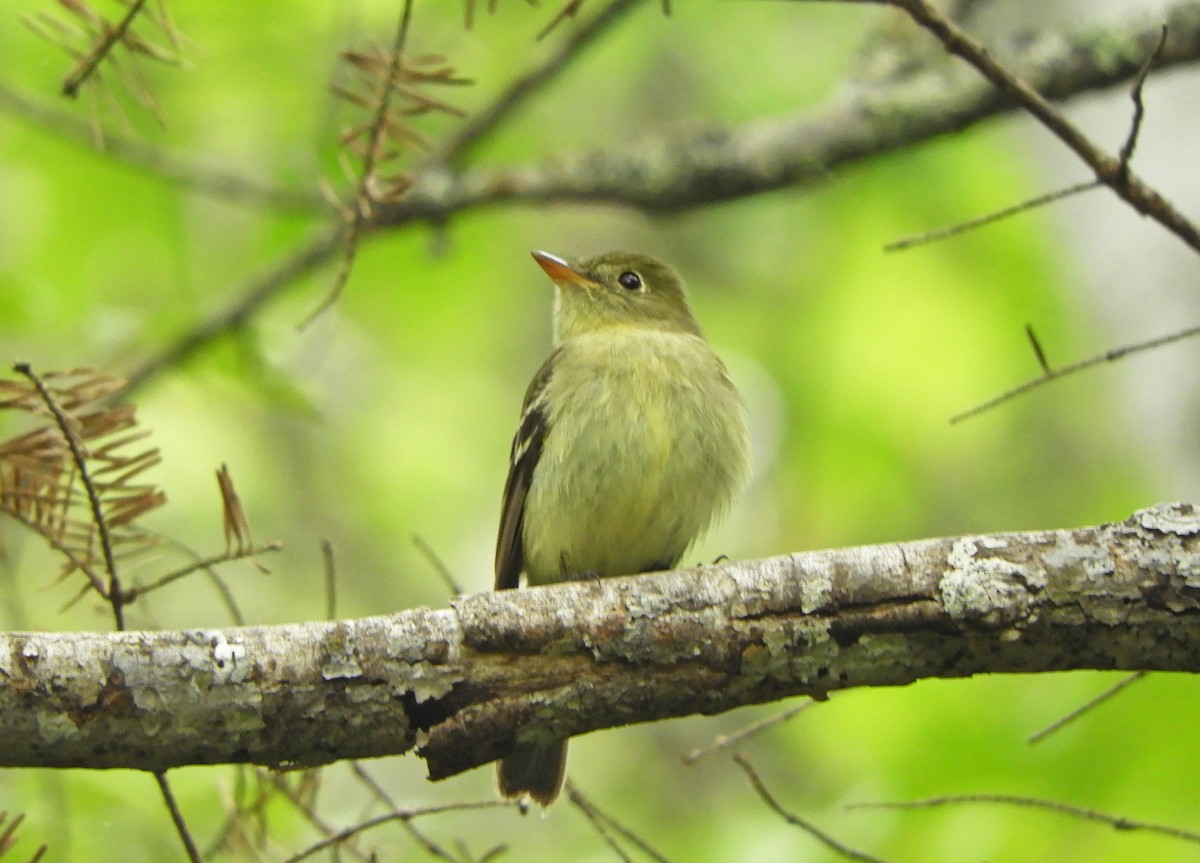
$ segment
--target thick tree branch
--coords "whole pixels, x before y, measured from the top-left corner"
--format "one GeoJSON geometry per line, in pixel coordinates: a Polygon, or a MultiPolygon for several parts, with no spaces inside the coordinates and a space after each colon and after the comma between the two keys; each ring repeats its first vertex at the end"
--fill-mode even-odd
{"type": "MultiPolygon", "coordinates": [[[[523,166],[429,168],[417,174],[414,185],[401,202],[377,208],[374,219],[363,225],[364,240],[411,221],[443,223],[459,213],[487,206],[558,203],[599,203],[630,207],[653,213],[672,213],[786,188],[808,188],[828,179],[834,169],[910,146],[1019,109],[1017,105],[970,69],[947,62],[908,76],[869,83],[843,93],[824,105],[787,117],[751,123],[738,128],[674,134],[608,151],[599,151],[523,166]]],[[[1063,99],[1135,79],[1160,37],[1164,20],[1170,34],[1158,58],[1158,70],[1200,61],[1200,0],[1178,0],[1163,17],[1139,16],[1071,33],[1043,32],[1005,54],[1006,67],[1049,99],[1063,99]]],[[[250,318],[259,308],[301,276],[337,256],[343,236],[340,229],[327,232],[279,262],[269,274],[243,287],[229,308],[198,325],[127,376],[134,388],[250,318]]]]}
{"type": "Polygon", "coordinates": [[[1200,671],[1200,514],[1186,503],[1143,510],[1122,523],[1081,529],[949,538],[807,553],[707,568],[462,597],[445,610],[414,609],[383,617],[284,626],[174,632],[0,634],[0,766],[125,767],[159,771],[186,764],[252,762],[276,766],[305,765],[419,749],[433,779],[449,776],[496,758],[515,742],[696,713],[710,714],[748,704],[859,686],[903,685],[922,678],[1082,669],[1200,671]]]}
{"type": "MultiPolygon", "coordinates": [[[[421,176],[408,196],[380,213],[381,227],[416,219],[442,220],[461,210],[496,203],[578,202],[616,204],[654,213],[674,212],[790,187],[806,187],[827,179],[832,169],[946,134],[1023,107],[966,67],[939,63],[907,76],[872,83],[843,93],[825,105],[788,117],[753,122],[734,129],[708,129],[637,142],[625,147],[559,158],[538,165],[479,168],[461,172],[434,171],[421,176]]],[[[1160,69],[1200,60],[1200,2],[1180,0],[1161,17],[1141,16],[1073,32],[1043,32],[1006,53],[1006,68],[1047,99],[1062,99],[1134,79],[1159,42],[1165,20],[1169,34],[1157,62],[1160,69]]]]}

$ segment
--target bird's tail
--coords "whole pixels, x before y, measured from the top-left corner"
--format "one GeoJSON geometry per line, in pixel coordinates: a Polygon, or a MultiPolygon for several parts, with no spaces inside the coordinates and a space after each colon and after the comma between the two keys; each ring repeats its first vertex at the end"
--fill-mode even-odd
{"type": "Polygon", "coordinates": [[[568,741],[563,740],[552,744],[523,744],[518,746],[499,762],[497,773],[500,794],[505,798],[522,800],[523,811],[530,799],[546,808],[557,797],[563,785],[568,741]]]}

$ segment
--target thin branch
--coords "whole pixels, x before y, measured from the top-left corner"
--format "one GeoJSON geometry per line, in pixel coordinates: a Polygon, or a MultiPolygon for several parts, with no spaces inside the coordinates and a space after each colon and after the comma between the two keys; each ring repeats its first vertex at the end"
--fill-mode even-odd
{"type": "Polygon", "coordinates": [[[246,829],[243,823],[249,814],[260,813],[275,792],[274,788],[265,783],[259,782],[253,799],[247,801],[247,776],[251,775],[257,778],[257,774],[240,764],[235,772],[235,780],[228,806],[229,808],[224,823],[211,839],[202,855],[205,860],[215,857],[221,850],[230,851],[235,841],[244,838],[246,829]]]}
{"type": "Polygon", "coordinates": [[[51,412],[71,452],[76,469],[87,494],[93,521],[99,538],[108,576],[108,591],[107,598],[112,608],[117,630],[124,630],[123,598],[108,522],[104,514],[100,496],[89,472],[86,457],[71,422],[47,387],[27,363],[16,363],[13,370],[26,377],[35,386],[45,405],[51,412]]]}
{"type": "Polygon", "coordinates": [[[102,149],[97,149],[93,127],[74,114],[39,104],[11,89],[0,80],[0,109],[11,116],[23,120],[92,155],[146,173],[167,183],[205,195],[238,203],[248,202],[287,212],[299,212],[326,217],[332,210],[320,194],[268,185],[255,178],[238,175],[150,145],[136,139],[104,132],[102,149]]]}
{"type": "Polygon", "coordinates": [[[131,602],[142,595],[152,592],[195,573],[223,563],[246,559],[253,559],[256,555],[283,550],[283,545],[279,542],[272,542],[264,545],[230,550],[205,558],[196,560],[158,578],[148,584],[134,587],[124,591],[123,598],[126,603],[131,602]]]}
{"type": "Polygon", "coordinates": [[[63,83],[62,91],[65,96],[72,98],[76,97],[79,89],[92,75],[104,59],[125,36],[134,20],[143,8],[146,0],[135,0],[130,5],[124,17],[94,47],[71,72],[63,83]]]}
{"type": "MultiPolygon", "coordinates": [[[[314,769],[303,771],[299,783],[292,783],[288,781],[289,774],[262,770],[258,771],[260,779],[275,788],[311,825],[328,839],[338,833],[334,827],[318,815],[314,806],[316,790],[319,786],[321,771],[314,769]]],[[[360,860],[371,861],[375,859],[369,854],[362,851],[349,839],[353,837],[345,837],[338,844],[338,849],[347,851],[360,860]]]]}
{"type": "Polygon", "coordinates": [[[719,735],[708,745],[691,750],[682,759],[684,764],[691,765],[709,755],[729,748],[750,737],[788,721],[819,703],[811,699],[804,699],[799,703],[757,722],[751,723],[728,735],[719,735]]]}
{"type": "Polygon", "coordinates": [[[581,811],[613,851],[624,860],[632,860],[617,843],[614,833],[633,845],[657,863],[671,863],[668,859],[644,839],[607,813],[600,809],[580,792],[576,785],[568,779],[566,789],[570,802],[581,811]]]}
{"type": "Polygon", "coordinates": [[[565,0],[564,4],[561,8],[551,19],[536,36],[536,40],[540,41],[548,35],[564,21],[570,18],[574,18],[579,12],[584,4],[585,0],[565,0]]]}
{"type": "MultiPolygon", "coordinates": [[[[15,846],[17,831],[25,819],[25,813],[17,813],[10,822],[7,810],[0,810],[0,828],[4,828],[0,834],[0,857],[2,857],[15,846]]],[[[35,852],[33,857],[29,858],[28,863],[38,863],[45,854],[48,848],[47,844],[42,844],[35,852]]]]}
{"type": "Polygon", "coordinates": [[[1158,62],[1166,43],[1169,31],[1168,25],[1163,22],[1159,41],[1139,71],[1131,91],[1131,99],[1134,105],[1129,134],[1119,153],[1120,169],[1123,173],[1127,173],[1136,147],[1145,112],[1143,100],[1143,88],[1150,71],[1158,62]]]}
{"type": "Polygon", "coordinates": [[[1119,682],[1043,729],[1031,735],[1027,739],[1028,745],[1035,745],[1061,729],[1117,695],[1129,686],[1147,677],[1149,673],[1140,671],[1127,676],[1119,682]]]}
{"type": "Polygon", "coordinates": [[[1025,325],[1025,332],[1028,340],[1035,355],[1036,360],[1044,375],[1050,376],[1054,374],[1052,368],[1048,362],[1045,352],[1037,335],[1031,323],[1025,325]]]}
{"type": "Polygon", "coordinates": [[[1042,207],[1054,202],[1097,188],[1103,185],[1097,180],[1090,180],[1049,192],[991,212],[978,217],[966,220],[938,229],[899,239],[888,243],[882,247],[885,252],[901,251],[960,235],[1006,219],[1018,214],[1042,207]]]}
{"type": "Polygon", "coordinates": [[[180,365],[213,341],[248,323],[263,305],[282,291],[330,260],[341,248],[344,227],[339,225],[325,231],[298,250],[287,254],[268,274],[252,280],[240,290],[235,291],[236,299],[227,309],[193,327],[161,351],[147,359],[126,378],[127,384],[122,394],[126,396],[140,388],[163,371],[180,365]]]}
{"type": "Polygon", "coordinates": [[[439,576],[450,591],[451,596],[459,596],[465,593],[449,569],[436,552],[420,535],[414,534],[412,538],[415,546],[429,562],[439,576]]]}
{"type": "MultiPolygon", "coordinates": [[[[177,549],[197,562],[201,562],[201,566],[229,614],[232,622],[236,625],[245,625],[246,622],[235,597],[229,587],[213,567],[217,563],[224,562],[220,560],[214,560],[210,563],[205,561],[195,550],[183,543],[169,538],[164,539],[167,544],[177,549]]],[[[145,588],[133,588],[137,591],[144,592],[145,588]]]]}
{"type": "Polygon", "coordinates": [[[325,618],[332,620],[337,618],[337,576],[335,548],[331,540],[323,538],[321,542],[325,591],[325,618]]]}
{"type": "Polygon", "coordinates": [[[465,811],[498,808],[512,808],[513,804],[507,801],[497,800],[455,803],[431,806],[413,810],[391,812],[366,820],[329,836],[311,845],[302,851],[286,859],[283,863],[298,863],[324,850],[338,846],[348,839],[373,828],[396,821],[401,821],[421,816],[453,811],[465,811]]]}
{"type": "Polygon", "coordinates": [[[1180,331],[1143,342],[1117,348],[1075,363],[1047,372],[1043,368],[1043,375],[1016,386],[987,401],[951,417],[950,424],[955,424],[979,415],[1052,381],[1107,362],[1114,362],[1134,354],[1157,348],[1200,335],[1200,324],[1180,331]]]}
{"type": "MultiPolygon", "coordinates": [[[[1195,250],[1200,252],[1200,229],[1178,211],[1171,202],[1137,176],[1122,159],[1106,152],[1094,143],[1046,98],[1027,82],[1000,63],[981,44],[938,11],[928,0],[880,0],[906,12],[913,20],[939,40],[947,51],[966,61],[1003,93],[1013,99],[1073,151],[1093,170],[1097,180],[1110,188],[1142,215],[1152,218],[1195,250]]],[[[1160,35],[1159,46],[1151,55],[1151,61],[1161,54],[1166,41],[1160,35]]],[[[1143,62],[1138,74],[1142,76],[1147,64],[1143,62]]]]}
{"type": "Polygon", "coordinates": [[[900,810],[927,809],[936,807],[979,803],[1009,805],[1025,808],[1042,809],[1104,824],[1120,831],[1137,831],[1154,833],[1200,845],[1200,834],[1168,825],[1162,825],[1109,814],[1053,800],[1009,795],[981,794],[951,795],[914,801],[851,804],[848,809],[877,809],[900,810]]]}
{"type": "Polygon", "coordinates": [[[394,38],[389,66],[379,95],[364,154],[359,184],[355,192],[352,222],[345,236],[345,245],[342,261],[332,286],[322,301],[298,326],[303,330],[337,302],[348,279],[357,255],[360,239],[371,216],[372,187],[376,179],[376,167],[382,156],[382,149],[390,130],[388,119],[391,102],[399,82],[403,55],[412,13],[412,0],[404,0],[394,38]]]}
{"type": "Polygon", "coordinates": [[[38,534],[54,551],[63,556],[71,568],[69,572],[81,571],[90,584],[85,586],[76,601],[84,595],[89,588],[95,590],[100,597],[107,599],[109,589],[102,578],[92,567],[90,563],[80,558],[68,544],[63,542],[55,533],[46,526],[19,513],[8,512],[4,513],[24,526],[38,534]]]}
{"type": "Polygon", "coordinates": [[[8,819],[8,814],[6,810],[0,810],[0,827],[5,828],[0,834],[0,855],[10,850],[14,842],[14,837],[25,817],[24,813],[18,813],[9,824],[5,827],[5,823],[8,819]]]}
{"type": "Polygon", "coordinates": [[[621,846],[607,823],[600,817],[598,813],[576,789],[568,787],[568,797],[571,803],[582,812],[585,817],[604,842],[623,863],[633,863],[633,859],[621,846]]]}
{"type": "Polygon", "coordinates": [[[628,12],[643,0],[615,0],[593,18],[568,36],[556,50],[539,65],[515,80],[489,105],[474,115],[446,140],[427,166],[456,165],[466,160],[482,142],[567,68],[628,12]]]}
{"type": "Polygon", "coordinates": [[[378,801],[391,810],[396,811],[400,808],[395,800],[379,782],[356,760],[349,763],[351,771],[378,801]]]}
{"type": "MultiPolygon", "coordinates": [[[[883,251],[898,251],[952,237],[1064,199],[1101,186],[1103,182],[1099,178],[1079,183],[1020,202],[993,212],[940,229],[923,233],[886,244],[883,251]]],[[[1134,110],[1128,135],[1119,153],[1119,174],[1126,180],[1144,116],[1142,93],[1148,74],[1160,59],[1168,36],[1168,25],[1163,23],[1158,43],[1138,72],[1131,90],[1131,98],[1134,104],[1134,110]]]]}
{"type": "MultiPolygon", "coordinates": [[[[349,766],[352,772],[376,799],[394,813],[400,811],[400,807],[393,798],[358,761],[352,761],[349,766]]],[[[432,856],[443,859],[451,863],[459,863],[453,855],[424,834],[410,819],[404,819],[401,823],[413,839],[420,845],[432,856]]]]}
{"type": "Polygon", "coordinates": [[[190,863],[203,863],[203,859],[197,847],[173,793],[165,773],[155,771],[154,776],[158,785],[164,801],[176,830],[183,844],[190,863]]]}
{"type": "Polygon", "coordinates": [[[756,792],[767,805],[771,809],[788,823],[803,830],[840,856],[863,863],[887,863],[883,859],[852,848],[842,843],[808,821],[786,810],[771,794],[745,755],[737,752],[733,759],[745,772],[756,792]]]}
{"type": "MultiPolygon", "coordinates": [[[[519,204],[588,203],[623,206],[651,213],[674,213],[784,188],[805,189],[826,182],[833,170],[962,129],[980,121],[1017,110],[974,76],[933,87],[916,75],[849,96],[842,93],[825,105],[792,117],[752,123],[738,129],[689,132],[531,166],[510,165],[465,171],[438,169],[419,172],[404,200],[380,206],[363,239],[415,222],[444,223],[457,214],[484,207],[519,204]]],[[[1161,23],[1148,27],[1141,16],[1085,31],[1040,33],[1023,45],[1014,67],[1049,96],[1064,98],[1130,80],[1144,64],[1145,54],[1134,57],[1122,49],[1159,37],[1161,23]]],[[[131,389],[192,356],[196,351],[250,320],[263,305],[340,251],[344,229],[340,225],[282,259],[270,273],[235,291],[231,307],[181,335],[129,375],[131,389]]],[[[1194,0],[1178,0],[1164,13],[1172,32],[1159,60],[1159,69],[1200,60],[1200,26],[1194,0]]]]}

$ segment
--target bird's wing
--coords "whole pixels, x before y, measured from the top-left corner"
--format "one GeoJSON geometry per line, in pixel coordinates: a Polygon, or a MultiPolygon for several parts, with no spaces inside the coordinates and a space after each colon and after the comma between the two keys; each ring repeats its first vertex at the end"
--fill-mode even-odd
{"type": "Polygon", "coordinates": [[[526,393],[520,425],[513,441],[509,471],[503,494],[501,518],[495,560],[495,590],[518,588],[520,574],[524,567],[524,554],[522,537],[526,498],[542,451],[547,431],[547,418],[543,395],[553,370],[559,351],[555,351],[536,373],[526,393]]]}

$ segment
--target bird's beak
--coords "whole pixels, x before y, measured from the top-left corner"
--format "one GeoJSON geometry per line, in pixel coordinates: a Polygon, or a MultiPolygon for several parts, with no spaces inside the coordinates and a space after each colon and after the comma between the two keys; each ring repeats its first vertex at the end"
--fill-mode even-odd
{"type": "Polygon", "coordinates": [[[544,251],[534,251],[530,254],[557,286],[574,285],[589,288],[599,287],[599,283],[585,275],[565,260],[559,257],[544,251]]]}

